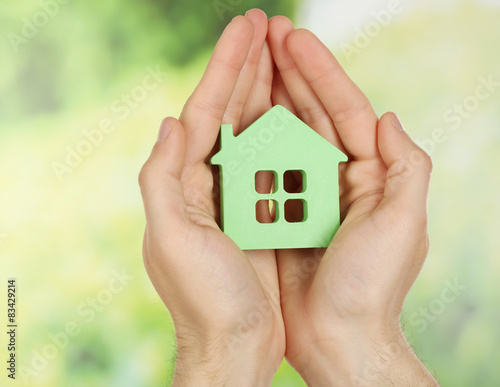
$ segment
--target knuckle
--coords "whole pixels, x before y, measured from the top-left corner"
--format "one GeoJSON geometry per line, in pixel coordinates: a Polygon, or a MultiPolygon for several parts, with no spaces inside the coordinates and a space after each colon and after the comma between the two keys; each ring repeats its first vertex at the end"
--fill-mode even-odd
{"type": "Polygon", "coordinates": [[[325,108],[322,106],[308,105],[299,111],[299,115],[300,115],[304,122],[311,124],[328,118],[325,108]]]}
{"type": "Polygon", "coordinates": [[[420,149],[419,150],[420,154],[421,164],[424,168],[430,172],[432,171],[433,167],[432,159],[431,158],[424,150],[420,149]]]}
{"type": "Polygon", "coordinates": [[[426,170],[430,173],[432,170],[433,166],[431,157],[421,148],[417,148],[412,150],[405,161],[408,168],[409,167],[420,167],[426,170]]]}
{"type": "Polygon", "coordinates": [[[372,109],[371,104],[366,99],[360,103],[356,105],[350,106],[345,107],[332,114],[332,119],[335,124],[338,125],[344,124],[355,119],[355,118],[368,112],[372,109]]]}
{"type": "Polygon", "coordinates": [[[150,180],[151,182],[151,177],[153,173],[152,168],[149,162],[146,162],[142,167],[139,173],[138,178],[139,185],[142,189],[149,185],[150,180]]]}

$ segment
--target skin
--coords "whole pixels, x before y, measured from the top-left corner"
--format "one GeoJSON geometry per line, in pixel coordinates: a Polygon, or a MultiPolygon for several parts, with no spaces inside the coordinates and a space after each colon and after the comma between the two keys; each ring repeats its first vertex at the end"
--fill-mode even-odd
{"type": "MultiPolygon", "coordinates": [[[[162,122],[159,138],[139,176],[147,222],[143,248],[145,266],[153,284],[172,315],[176,330],[178,352],[173,385],[269,385],[284,356],[310,386],[368,385],[372,386],[405,385],[433,386],[438,385],[413,353],[400,328],[399,318],[405,297],[419,273],[427,253],[427,195],[432,164],[428,156],[412,142],[393,113],[387,113],[379,119],[365,96],[345,73],[328,49],[309,31],[295,29],[289,20],[283,17],[268,19],[259,9],[233,19],[220,38],[201,81],[187,102],[178,120],[169,116],[162,122]],[[221,123],[231,123],[237,135],[276,103],[285,106],[325,138],[348,155],[350,161],[340,166],[340,181],[342,225],[327,249],[266,250],[242,251],[219,228],[218,173],[206,160],[212,155],[221,123]]],[[[272,184],[265,177],[256,183],[266,189],[272,184]]],[[[264,207],[258,217],[270,216],[264,207]]]]}

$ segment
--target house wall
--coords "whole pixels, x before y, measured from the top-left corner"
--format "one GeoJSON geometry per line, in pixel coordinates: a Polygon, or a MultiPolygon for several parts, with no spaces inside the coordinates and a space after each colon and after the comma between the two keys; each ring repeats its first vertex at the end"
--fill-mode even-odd
{"type": "Polygon", "coordinates": [[[243,173],[235,176],[223,171],[223,179],[231,181],[225,188],[221,199],[222,209],[222,221],[223,231],[229,236],[243,249],[321,247],[327,247],[339,225],[338,192],[338,168],[323,170],[317,166],[315,159],[300,157],[294,160],[266,162],[262,160],[247,171],[268,170],[276,170],[278,178],[278,188],[276,193],[270,194],[258,194],[255,190],[255,172],[243,173]],[[307,187],[303,193],[291,194],[284,191],[282,182],[284,171],[295,170],[306,170],[307,187]],[[303,198],[307,204],[307,217],[303,222],[291,223],[287,222],[284,217],[284,204],[286,199],[303,198]],[[255,204],[259,200],[272,200],[278,202],[278,220],[274,223],[259,223],[256,218],[255,204]],[[269,168],[272,163],[275,168],[269,168]]]}

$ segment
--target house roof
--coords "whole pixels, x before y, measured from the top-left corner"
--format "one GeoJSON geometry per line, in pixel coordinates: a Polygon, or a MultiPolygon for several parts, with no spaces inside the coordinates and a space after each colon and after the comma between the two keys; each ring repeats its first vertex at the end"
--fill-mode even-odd
{"type": "Polygon", "coordinates": [[[337,163],[347,161],[347,156],[284,107],[277,104],[258,119],[238,136],[233,135],[232,125],[222,124],[220,137],[221,141],[220,151],[212,157],[211,164],[221,165],[226,161],[247,157],[265,154],[275,157],[284,157],[292,154],[298,157],[307,155],[324,158],[337,163]]]}

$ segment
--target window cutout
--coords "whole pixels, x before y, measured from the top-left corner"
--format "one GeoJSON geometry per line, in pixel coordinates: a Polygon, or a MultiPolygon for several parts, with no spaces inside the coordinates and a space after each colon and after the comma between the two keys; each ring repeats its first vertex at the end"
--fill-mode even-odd
{"type": "Polygon", "coordinates": [[[260,200],[256,202],[256,218],[259,223],[275,223],[277,219],[277,205],[276,201],[272,200],[260,200]]]}
{"type": "Polygon", "coordinates": [[[306,183],[306,175],[304,171],[300,170],[287,170],[284,174],[283,178],[284,182],[284,188],[286,192],[291,193],[300,193],[305,191],[306,183]]]}
{"type": "Polygon", "coordinates": [[[285,202],[284,210],[285,214],[285,220],[290,223],[303,222],[307,219],[307,202],[303,200],[299,199],[290,199],[285,202]]]}
{"type": "Polygon", "coordinates": [[[273,171],[258,171],[255,175],[255,189],[257,193],[262,194],[268,194],[276,192],[276,173],[273,171]]]}

